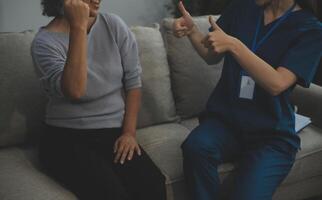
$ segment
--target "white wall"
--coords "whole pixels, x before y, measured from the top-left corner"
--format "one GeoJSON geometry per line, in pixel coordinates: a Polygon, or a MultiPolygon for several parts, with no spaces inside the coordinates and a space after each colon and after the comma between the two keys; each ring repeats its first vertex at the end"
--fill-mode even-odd
{"type": "MultiPolygon", "coordinates": [[[[173,0],[102,0],[101,12],[111,12],[120,15],[125,21],[129,25],[146,25],[148,26],[155,22],[160,22],[162,18],[166,17],[170,15],[165,6],[173,0]]],[[[35,29],[48,23],[49,18],[45,17],[41,15],[41,11],[40,0],[0,0],[0,32],[6,32],[21,31],[29,29],[35,29]]]]}

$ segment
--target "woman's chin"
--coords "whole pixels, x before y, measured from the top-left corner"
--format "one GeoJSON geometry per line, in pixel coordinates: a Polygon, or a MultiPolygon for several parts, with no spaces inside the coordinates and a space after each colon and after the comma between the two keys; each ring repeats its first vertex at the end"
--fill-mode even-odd
{"type": "Polygon", "coordinates": [[[255,0],[255,3],[259,6],[264,6],[268,5],[271,1],[272,0],[255,0]]]}
{"type": "Polygon", "coordinates": [[[91,10],[90,13],[90,17],[94,17],[95,18],[98,14],[98,10],[91,10]]]}

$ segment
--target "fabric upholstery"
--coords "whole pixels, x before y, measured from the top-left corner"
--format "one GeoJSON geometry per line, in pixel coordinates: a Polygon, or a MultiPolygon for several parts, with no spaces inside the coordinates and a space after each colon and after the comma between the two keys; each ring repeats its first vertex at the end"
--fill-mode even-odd
{"type": "Polygon", "coordinates": [[[187,128],[191,131],[199,125],[199,121],[198,118],[190,118],[192,119],[187,119],[180,122],[180,124],[187,128]]]}
{"type": "MultiPolygon", "coordinates": [[[[273,198],[273,200],[319,200],[321,199],[321,192],[322,178],[320,177],[313,177],[313,178],[300,181],[290,185],[283,185],[279,187],[275,194],[273,198]],[[315,198],[310,198],[312,197],[317,197],[315,198]]],[[[171,187],[168,187],[168,199],[166,200],[189,200],[189,195],[187,192],[186,185],[185,187],[185,183],[183,180],[171,184],[171,187]]],[[[228,199],[224,199],[222,200],[226,200],[228,199]]]]}
{"type": "Polygon", "coordinates": [[[31,137],[30,135],[41,131],[42,127],[41,121],[43,118],[45,103],[45,98],[43,94],[34,69],[30,52],[31,43],[34,36],[34,32],[27,31],[22,33],[0,33],[0,92],[0,114],[0,147],[18,144],[26,142],[26,136],[31,137]]]}
{"type": "MultiPolygon", "coordinates": [[[[187,194],[185,194],[186,189],[185,189],[182,165],[182,154],[180,146],[190,132],[188,129],[178,124],[166,124],[140,129],[137,134],[139,142],[152,159],[164,174],[166,178],[167,196],[167,200],[177,200],[184,199],[186,200],[187,194]]],[[[220,168],[221,177],[227,176],[231,172],[234,167],[230,164],[223,164],[220,168]]]]}
{"type": "Polygon", "coordinates": [[[131,29],[134,33],[139,47],[139,54],[143,72],[142,77],[142,92],[143,92],[141,109],[139,114],[138,127],[145,127],[151,125],[175,121],[176,119],[175,105],[171,89],[169,67],[166,56],[166,52],[161,34],[159,30],[159,25],[156,24],[154,28],[144,27],[134,27],[131,29]]]}
{"type": "MultiPolygon", "coordinates": [[[[180,147],[182,143],[190,132],[190,130],[183,126],[178,124],[165,124],[163,125],[154,126],[138,130],[137,134],[139,142],[152,159],[160,169],[166,177],[167,192],[168,200],[178,200],[183,199],[188,195],[186,194],[180,193],[185,191],[184,179],[182,165],[182,152],[180,147]]],[[[232,164],[226,163],[219,167],[220,176],[222,179],[232,172],[234,168],[232,164]]]]}
{"type": "Polygon", "coordinates": [[[164,124],[150,127],[138,130],[137,134],[138,140],[140,144],[149,155],[151,158],[164,174],[166,176],[166,180],[167,184],[171,184],[171,183],[176,181],[182,179],[183,175],[182,162],[182,153],[180,148],[181,144],[187,136],[189,132],[189,130],[182,126],[178,124],[164,124]]]}
{"type": "Polygon", "coordinates": [[[283,185],[278,188],[273,198],[273,200],[321,200],[321,191],[322,179],[320,175],[320,177],[316,176],[311,178],[302,180],[290,185],[283,185]]]}
{"type": "MultiPolygon", "coordinates": [[[[222,62],[216,65],[212,65],[210,66],[203,61],[193,49],[192,45],[187,38],[179,39],[173,36],[172,29],[173,19],[166,19],[163,21],[164,31],[164,36],[167,49],[171,73],[171,78],[173,91],[176,103],[177,113],[183,118],[188,118],[197,116],[204,108],[207,100],[218,81],[221,74],[222,62]]],[[[198,17],[194,19],[198,26],[203,32],[207,33],[209,26],[208,17],[198,17]]]]}
{"type": "MultiPolygon", "coordinates": [[[[0,150],[0,199],[5,200],[76,200],[76,197],[71,193],[55,182],[50,178],[44,174],[34,165],[34,161],[35,161],[27,150],[19,148],[8,148],[4,150],[0,150]]],[[[31,152],[34,157],[35,152],[31,152]]]]}
{"type": "Polygon", "coordinates": [[[322,159],[321,161],[322,155],[322,130],[316,127],[311,125],[303,130],[300,134],[302,144],[301,147],[302,148],[297,155],[296,161],[290,174],[285,180],[283,184],[289,185],[303,180],[310,179],[314,177],[322,177],[322,159]]]}
{"type": "Polygon", "coordinates": [[[312,120],[315,125],[320,127],[321,129],[322,127],[322,87],[314,84],[311,84],[310,88],[309,89],[298,86],[295,89],[292,94],[292,98],[293,102],[298,108],[298,112],[304,115],[311,117],[312,120]]]}

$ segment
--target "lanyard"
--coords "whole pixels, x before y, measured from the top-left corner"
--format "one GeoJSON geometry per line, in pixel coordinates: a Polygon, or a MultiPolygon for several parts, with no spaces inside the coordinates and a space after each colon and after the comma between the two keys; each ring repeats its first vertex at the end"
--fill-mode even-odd
{"type": "Polygon", "coordinates": [[[273,27],[269,29],[269,30],[263,37],[260,41],[258,41],[259,31],[260,33],[261,24],[263,19],[263,15],[262,14],[257,23],[256,31],[251,50],[254,52],[256,52],[259,48],[273,33],[280,25],[283,22],[289,17],[293,10],[296,6],[296,3],[294,3],[294,5],[281,17],[280,18],[273,27]]]}
{"type": "MultiPolygon", "coordinates": [[[[298,4],[294,3],[294,5],[285,12],[278,20],[273,27],[271,27],[268,31],[263,37],[260,41],[258,41],[259,33],[261,28],[261,24],[263,20],[263,16],[264,16],[262,13],[258,20],[255,35],[253,41],[251,50],[253,51],[251,52],[256,52],[263,43],[265,43],[268,39],[279,26],[290,16],[293,10],[296,6],[298,4]]],[[[243,68],[242,71],[242,75],[247,75],[247,73],[243,68]]]]}

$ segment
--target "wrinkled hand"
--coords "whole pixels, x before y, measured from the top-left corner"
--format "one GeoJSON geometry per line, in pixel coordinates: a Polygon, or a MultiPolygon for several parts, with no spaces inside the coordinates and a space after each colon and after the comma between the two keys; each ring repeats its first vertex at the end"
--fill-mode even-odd
{"type": "Polygon", "coordinates": [[[132,160],[133,156],[135,152],[140,156],[141,155],[141,151],[139,146],[134,136],[130,134],[122,134],[116,141],[114,147],[114,153],[116,154],[115,156],[114,163],[119,163],[124,164],[124,163],[127,159],[128,161],[132,160]]]}
{"type": "Polygon", "coordinates": [[[176,37],[180,38],[188,35],[191,34],[191,33],[195,27],[192,16],[190,14],[185,8],[181,0],[178,5],[178,7],[182,15],[183,16],[179,18],[174,20],[173,27],[173,32],[176,37]]]}
{"type": "Polygon", "coordinates": [[[84,3],[90,0],[83,0],[85,1],[79,0],[64,0],[64,12],[67,19],[70,24],[71,27],[76,27],[87,28],[89,22],[90,10],[90,9],[87,3],[84,3]]]}
{"type": "Polygon", "coordinates": [[[213,30],[212,32],[208,33],[208,35],[203,39],[202,43],[204,44],[205,48],[211,49],[214,53],[219,54],[224,53],[231,50],[231,49],[233,38],[224,32],[216,23],[210,15],[209,17],[209,22],[213,30]]]}

